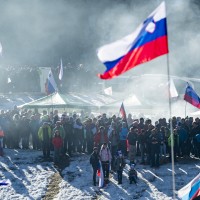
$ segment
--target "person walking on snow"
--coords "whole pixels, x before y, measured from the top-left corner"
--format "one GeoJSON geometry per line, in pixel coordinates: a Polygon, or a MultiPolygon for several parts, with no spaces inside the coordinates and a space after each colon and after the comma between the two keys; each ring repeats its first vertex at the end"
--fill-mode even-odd
{"type": "Polygon", "coordinates": [[[122,176],[123,170],[125,166],[125,160],[123,156],[121,151],[118,151],[118,155],[115,162],[116,169],[118,178],[118,184],[122,184],[122,176]]]}
{"type": "Polygon", "coordinates": [[[109,182],[109,176],[110,166],[112,158],[110,150],[107,144],[108,143],[104,143],[101,147],[99,154],[101,163],[102,163],[102,167],[104,176],[104,184],[108,184],[109,182]]]}
{"type": "Polygon", "coordinates": [[[96,175],[99,168],[99,158],[98,149],[99,148],[95,147],[93,148],[93,152],[90,157],[90,164],[92,165],[93,171],[93,185],[96,186],[96,175]]]}

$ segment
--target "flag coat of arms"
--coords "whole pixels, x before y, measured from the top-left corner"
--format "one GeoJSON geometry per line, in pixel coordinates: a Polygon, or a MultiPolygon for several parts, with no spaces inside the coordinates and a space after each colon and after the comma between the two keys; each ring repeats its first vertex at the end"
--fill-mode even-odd
{"type": "Polygon", "coordinates": [[[101,47],[97,50],[97,55],[99,59],[106,67],[106,71],[102,74],[97,75],[102,79],[111,79],[122,74],[123,73],[138,65],[149,61],[157,57],[168,53],[167,25],[166,19],[165,2],[162,2],[159,7],[157,7],[139,27],[134,32],[127,36],[115,42],[105,45],[101,47]]]}

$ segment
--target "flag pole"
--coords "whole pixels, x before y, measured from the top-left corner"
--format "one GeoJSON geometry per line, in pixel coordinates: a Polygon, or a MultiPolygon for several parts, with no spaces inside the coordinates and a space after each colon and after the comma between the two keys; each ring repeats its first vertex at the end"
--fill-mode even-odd
{"type": "Polygon", "coordinates": [[[187,102],[186,100],[185,109],[185,119],[186,117],[186,112],[187,102]]]}
{"type": "MultiPolygon", "coordinates": [[[[169,111],[170,127],[170,131],[171,147],[171,157],[172,173],[172,188],[173,198],[174,200],[176,199],[175,182],[175,175],[174,158],[174,146],[172,145],[176,145],[174,143],[174,139],[172,123],[172,108],[171,104],[172,106],[170,91],[171,85],[170,78],[170,74],[169,57],[169,51],[167,54],[167,75],[169,84],[168,85],[168,95],[169,111]]],[[[168,35],[167,40],[167,44],[170,44],[168,43],[169,33],[168,35]]],[[[166,11],[166,15],[167,13],[167,7],[165,7],[166,11]]],[[[167,18],[166,20],[166,27],[167,25],[167,18]]]]}
{"type": "Polygon", "coordinates": [[[171,83],[170,82],[170,74],[169,59],[169,54],[167,54],[167,66],[168,82],[169,82],[168,87],[168,92],[169,112],[170,125],[170,129],[171,145],[171,155],[172,171],[172,185],[173,195],[173,199],[176,199],[175,188],[175,175],[174,160],[174,150],[173,146],[174,144],[173,140],[174,142],[173,134],[172,119],[172,110],[171,106],[172,102],[171,104],[170,88],[171,83]]]}
{"type": "MultiPolygon", "coordinates": [[[[120,110],[119,108],[118,118],[120,115],[120,110]]],[[[124,99],[121,104],[122,105],[124,101],[124,99]]],[[[120,107],[121,109],[121,106],[120,107]]]]}

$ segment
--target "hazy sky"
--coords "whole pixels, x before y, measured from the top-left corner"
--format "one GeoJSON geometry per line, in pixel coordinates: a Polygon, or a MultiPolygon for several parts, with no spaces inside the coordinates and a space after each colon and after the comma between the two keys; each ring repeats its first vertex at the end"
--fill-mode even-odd
{"type": "MultiPolygon", "coordinates": [[[[98,70],[101,74],[105,70],[104,66],[98,61],[96,54],[96,49],[102,45],[120,38],[132,32],[161,2],[160,0],[58,0],[31,0],[0,0],[0,38],[3,48],[3,56],[0,61],[0,67],[12,65],[17,66],[22,65],[51,67],[55,67],[59,64],[61,56],[65,65],[70,62],[74,64],[83,63],[86,68],[98,70]]],[[[200,8],[198,4],[198,0],[166,0],[168,20],[169,44],[170,53],[169,56],[171,71],[173,74],[193,75],[193,69],[199,68],[200,58],[199,54],[200,50],[199,44],[200,38],[200,27],[199,23],[200,17],[200,8]]],[[[133,71],[127,73],[126,75],[132,74],[151,73],[166,73],[166,57],[164,56],[142,66],[133,71]]]]}

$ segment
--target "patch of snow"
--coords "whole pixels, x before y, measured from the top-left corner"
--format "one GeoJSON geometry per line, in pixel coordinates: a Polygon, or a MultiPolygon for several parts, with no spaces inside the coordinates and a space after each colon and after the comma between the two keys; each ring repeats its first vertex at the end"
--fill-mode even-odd
{"type": "MultiPolygon", "coordinates": [[[[70,199],[77,200],[97,199],[106,200],[110,199],[117,200],[127,200],[131,199],[148,200],[154,199],[165,200],[172,200],[172,168],[170,163],[162,165],[157,169],[150,168],[148,165],[136,165],[136,169],[138,172],[138,181],[137,185],[133,184],[129,184],[128,176],[129,164],[127,164],[123,172],[123,181],[122,185],[117,185],[117,173],[110,174],[110,183],[105,187],[100,189],[98,186],[93,186],[92,175],[92,168],[89,162],[89,155],[83,154],[77,154],[72,157],[68,168],[67,166],[62,172],[62,177],[63,179],[59,185],[60,190],[54,199],[57,200],[66,200],[70,199]]],[[[44,197],[53,174],[58,171],[54,167],[52,162],[43,162],[40,158],[43,152],[32,150],[17,150],[5,149],[5,156],[0,158],[0,182],[6,181],[9,184],[5,186],[0,186],[0,197],[5,200],[12,199],[24,199],[38,200],[44,197]]],[[[192,180],[199,173],[200,163],[199,159],[184,163],[175,163],[174,171],[176,191],[177,191],[192,180]]]]}

